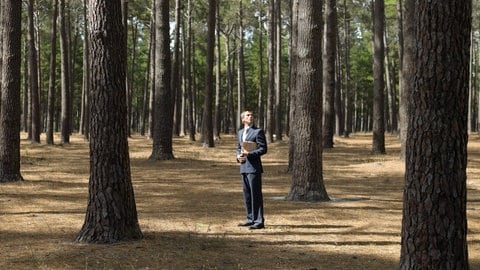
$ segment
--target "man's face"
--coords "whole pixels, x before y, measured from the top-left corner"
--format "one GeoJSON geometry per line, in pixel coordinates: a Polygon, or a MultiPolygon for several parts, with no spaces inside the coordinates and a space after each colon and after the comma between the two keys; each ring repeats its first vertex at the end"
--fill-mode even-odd
{"type": "Polygon", "coordinates": [[[242,120],[244,124],[249,125],[249,126],[253,124],[254,116],[253,118],[253,113],[251,112],[246,112],[242,120]]]}

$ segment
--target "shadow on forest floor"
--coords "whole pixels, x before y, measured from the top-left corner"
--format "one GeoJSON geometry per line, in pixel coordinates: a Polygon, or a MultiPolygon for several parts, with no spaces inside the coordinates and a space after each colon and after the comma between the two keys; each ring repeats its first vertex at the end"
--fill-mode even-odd
{"type": "MultiPolygon", "coordinates": [[[[287,172],[288,143],[284,141],[270,144],[268,153],[263,158],[265,169],[263,189],[265,198],[266,228],[260,231],[250,231],[235,225],[244,219],[243,202],[238,167],[234,160],[235,138],[231,135],[223,135],[214,148],[203,148],[200,143],[190,142],[185,138],[174,138],[174,160],[154,162],[148,161],[152,145],[148,139],[135,135],[129,140],[132,174],[140,225],[145,237],[141,241],[120,243],[111,245],[88,245],[71,243],[83,224],[88,194],[88,143],[74,134],[71,144],[50,146],[34,144],[22,139],[22,172],[25,182],[0,184],[0,242],[0,269],[397,269],[399,259],[404,163],[398,159],[400,143],[395,137],[387,136],[387,156],[370,156],[371,134],[352,134],[351,138],[335,138],[335,148],[324,150],[324,182],[332,201],[320,203],[291,202],[284,199],[289,192],[291,177],[287,172]]],[[[480,268],[480,138],[474,134],[470,137],[469,150],[468,185],[469,256],[472,270],[480,268]]]]}

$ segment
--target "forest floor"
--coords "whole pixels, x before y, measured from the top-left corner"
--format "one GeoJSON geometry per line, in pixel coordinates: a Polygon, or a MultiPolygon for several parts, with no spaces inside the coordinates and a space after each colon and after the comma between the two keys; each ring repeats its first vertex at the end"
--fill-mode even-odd
{"type": "MultiPolygon", "coordinates": [[[[21,170],[25,182],[0,184],[0,269],[326,269],[398,269],[400,251],[404,162],[399,160],[400,142],[393,135],[386,138],[387,155],[371,156],[371,134],[354,134],[349,138],[335,138],[335,148],[324,150],[324,182],[331,201],[320,203],[289,202],[283,199],[289,193],[291,177],[287,172],[288,145],[286,141],[271,143],[263,159],[265,172],[263,186],[265,205],[266,229],[253,231],[236,226],[244,217],[243,200],[238,166],[234,159],[236,143],[233,135],[223,135],[214,148],[203,148],[199,142],[189,142],[187,138],[174,138],[174,160],[153,162],[147,160],[151,152],[152,142],[146,138],[134,134],[129,140],[132,176],[140,225],[144,236],[143,240],[109,245],[76,244],[72,242],[84,222],[88,192],[89,163],[88,144],[79,135],[73,135],[69,145],[30,144],[22,133],[21,170]]],[[[469,138],[468,193],[468,244],[471,269],[480,269],[480,137],[474,133],[469,138]]]]}

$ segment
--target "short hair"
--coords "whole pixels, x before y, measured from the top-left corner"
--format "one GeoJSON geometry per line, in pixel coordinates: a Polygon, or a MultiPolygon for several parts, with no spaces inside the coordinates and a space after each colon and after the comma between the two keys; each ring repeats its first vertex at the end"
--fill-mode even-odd
{"type": "Polygon", "coordinates": [[[240,117],[241,115],[241,119],[243,119],[248,112],[253,113],[253,111],[248,109],[246,109],[241,113],[240,117]]]}

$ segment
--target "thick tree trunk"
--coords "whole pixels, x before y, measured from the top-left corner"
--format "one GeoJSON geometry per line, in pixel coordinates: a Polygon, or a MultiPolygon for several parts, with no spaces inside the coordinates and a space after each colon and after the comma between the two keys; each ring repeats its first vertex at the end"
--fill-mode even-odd
{"type": "Polygon", "coordinates": [[[89,0],[88,26],[91,31],[89,37],[91,51],[90,58],[92,67],[91,94],[90,110],[91,114],[91,120],[89,200],[84,225],[76,238],[76,242],[97,243],[112,243],[120,241],[135,240],[143,238],[139,227],[133,189],[131,181],[129,153],[128,147],[127,116],[125,83],[126,71],[126,48],[124,42],[118,42],[118,38],[125,35],[121,19],[121,7],[119,1],[99,0],[89,0]]]}
{"type": "Polygon", "coordinates": [[[5,0],[2,7],[3,13],[1,26],[3,35],[2,65],[1,76],[0,131],[0,183],[5,182],[11,182],[23,180],[20,171],[20,109],[21,55],[21,22],[22,2],[17,0],[5,0]]]}
{"type": "Polygon", "coordinates": [[[408,100],[409,108],[409,128],[407,132],[406,161],[401,248],[400,269],[469,269],[467,245],[466,189],[467,145],[468,138],[467,127],[468,78],[470,73],[468,68],[471,24],[472,1],[450,1],[434,0],[429,2],[419,1],[415,2],[415,42],[414,53],[415,58],[414,73],[414,88],[408,100]]]}
{"type": "Polygon", "coordinates": [[[287,197],[288,200],[301,201],[328,201],[329,199],[323,182],[322,161],[322,127],[321,123],[322,115],[322,52],[321,48],[322,40],[322,11],[323,1],[313,0],[299,0],[298,12],[297,73],[295,94],[295,104],[297,108],[295,112],[294,127],[296,129],[295,136],[294,162],[292,174],[292,184],[290,192],[287,197]]]}

